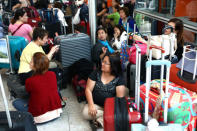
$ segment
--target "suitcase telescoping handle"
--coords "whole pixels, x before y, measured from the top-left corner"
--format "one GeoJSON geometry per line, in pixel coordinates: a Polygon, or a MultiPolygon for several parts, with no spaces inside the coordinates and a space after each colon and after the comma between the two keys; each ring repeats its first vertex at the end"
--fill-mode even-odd
{"type": "MultiPolygon", "coordinates": [[[[154,60],[150,61],[147,61],[146,64],[146,90],[145,105],[145,123],[149,122],[148,121],[148,115],[149,99],[150,84],[151,80],[151,72],[150,70],[152,65],[160,65],[164,66],[164,64],[167,68],[166,79],[165,97],[164,96],[165,100],[164,109],[164,123],[167,123],[167,119],[168,105],[168,96],[169,80],[169,74],[170,70],[171,62],[166,60],[154,60]]],[[[162,89],[163,91],[163,85],[162,88],[160,84],[160,93],[162,89]]],[[[163,84],[163,76],[161,76],[161,77],[162,79],[160,80],[163,84]]]]}
{"type": "Polygon", "coordinates": [[[135,102],[137,105],[137,111],[141,110],[140,109],[140,76],[141,62],[141,51],[140,47],[136,44],[135,43],[136,51],[136,71],[135,75],[136,73],[135,88],[135,102]]]}
{"type": "MultiPolygon", "coordinates": [[[[190,59],[185,56],[186,50],[194,52],[196,52],[195,62],[194,67],[193,80],[194,80],[196,76],[197,62],[197,50],[192,49],[188,48],[191,46],[190,45],[184,46],[183,53],[183,55],[181,67],[181,77],[183,75],[184,61],[185,57],[186,59],[190,59]]],[[[191,58],[190,60],[192,60],[191,58]]],[[[194,60],[194,59],[193,58],[193,60],[194,60]]]]}
{"type": "Polygon", "coordinates": [[[3,84],[1,74],[0,75],[0,86],[3,99],[5,108],[6,109],[6,113],[8,121],[9,128],[12,128],[12,123],[10,113],[8,107],[8,105],[5,93],[3,84]]]}
{"type": "MultiPolygon", "coordinates": [[[[157,49],[161,51],[161,59],[164,60],[164,56],[165,50],[163,47],[154,45],[151,45],[149,48],[149,59],[151,62],[152,58],[152,49],[157,49]]],[[[161,65],[161,69],[160,76],[161,79],[160,84],[160,89],[164,88],[163,87],[163,83],[162,80],[163,82],[164,69],[164,65],[161,65]]],[[[160,90],[160,93],[162,93],[162,90],[160,90]]],[[[150,67],[150,71],[151,73],[151,69],[150,67]]]]}

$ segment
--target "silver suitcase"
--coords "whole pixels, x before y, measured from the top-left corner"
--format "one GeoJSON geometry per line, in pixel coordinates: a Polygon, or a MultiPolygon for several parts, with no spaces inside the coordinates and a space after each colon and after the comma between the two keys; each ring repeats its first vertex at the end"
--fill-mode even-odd
{"type": "Polygon", "coordinates": [[[74,63],[75,62],[82,58],[84,58],[88,60],[91,60],[91,45],[90,38],[87,34],[81,33],[76,34],[74,33],[75,34],[62,35],[55,38],[58,42],[60,45],[60,61],[62,62],[62,66],[64,67],[68,67],[74,63]]]}

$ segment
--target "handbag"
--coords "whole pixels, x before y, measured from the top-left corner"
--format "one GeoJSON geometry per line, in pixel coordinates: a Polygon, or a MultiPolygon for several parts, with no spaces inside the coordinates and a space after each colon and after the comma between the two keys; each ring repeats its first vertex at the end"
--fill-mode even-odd
{"type": "Polygon", "coordinates": [[[129,62],[133,63],[131,64],[136,64],[136,47],[134,45],[137,44],[141,50],[141,55],[147,54],[146,53],[147,49],[147,45],[146,44],[139,41],[135,41],[135,43],[132,47],[131,45],[131,49],[130,47],[128,54],[129,54],[129,62]]]}
{"type": "MultiPolygon", "coordinates": [[[[148,47],[152,45],[154,45],[158,46],[163,47],[165,51],[164,56],[170,55],[173,56],[176,50],[177,46],[177,41],[175,37],[176,36],[166,35],[158,35],[154,36],[150,36],[148,39],[148,44],[147,42],[148,47]]],[[[161,57],[161,51],[157,49],[153,49],[152,52],[152,57],[156,59],[160,59],[161,57]]],[[[148,54],[149,52],[149,48],[147,48],[147,56],[150,54],[148,54]]]]}

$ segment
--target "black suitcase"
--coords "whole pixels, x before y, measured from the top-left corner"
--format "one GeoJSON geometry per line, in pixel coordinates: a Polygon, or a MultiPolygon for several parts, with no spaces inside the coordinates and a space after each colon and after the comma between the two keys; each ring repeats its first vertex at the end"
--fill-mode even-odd
{"type": "Polygon", "coordinates": [[[10,74],[7,81],[8,90],[10,91],[10,95],[15,98],[28,98],[29,96],[29,95],[25,88],[25,85],[22,85],[20,82],[19,76],[16,74],[10,74]]]}
{"type": "Polygon", "coordinates": [[[33,117],[30,113],[26,112],[14,111],[9,112],[8,107],[7,99],[6,98],[4,89],[3,84],[1,77],[1,74],[0,77],[0,85],[1,91],[3,98],[4,103],[6,111],[0,112],[0,131],[37,131],[37,128],[34,121],[33,117]]]}
{"type": "Polygon", "coordinates": [[[62,62],[62,66],[64,67],[68,67],[72,65],[72,64],[80,59],[84,58],[90,61],[91,61],[91,45],[90,38],[87,34],[81,33],[77,33],[79,34],[74,34],[62,35],[55,38],[55,43],[60,45],[60,61],[62,62]]]}

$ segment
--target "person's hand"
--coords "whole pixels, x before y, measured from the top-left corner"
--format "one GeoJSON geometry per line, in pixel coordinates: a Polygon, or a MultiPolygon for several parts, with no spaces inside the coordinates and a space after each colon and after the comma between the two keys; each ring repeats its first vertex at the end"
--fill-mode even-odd
{"type": "Polygon", "coordinates": [[[137,41],[143,41],[143,38],[142,37],[137,35],[133,35],[133,39],[137,41]]]}
{"type": "Polygon", "coordinates": [[[106,47],[102,47],[102,50],[105,55],[107,51],[107,48],[106,47]]]}
{"type": "Polygon", "coordinates": [[[56,45],[52,47],[51,50],[52,54],[53,54],[59,50],[59,45],[56,45]]]}
{"type": "Polygon", "coordinates": [[[118,33],[114,33],[114,38],[117,39],[118,37],[118,33]]]}
{"type": "Polygon", "coordinates": [[[93,116],[96,116],[97,112],[97,111],[94,105],[88,105],[88,113],[93,116]]]}

